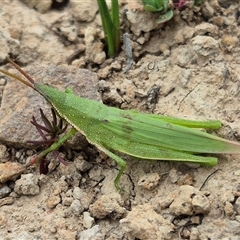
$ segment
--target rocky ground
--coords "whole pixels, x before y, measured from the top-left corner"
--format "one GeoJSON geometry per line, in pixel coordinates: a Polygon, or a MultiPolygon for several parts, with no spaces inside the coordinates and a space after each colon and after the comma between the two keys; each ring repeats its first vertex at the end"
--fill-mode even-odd
{"type": "MultiPolygon", "coordinates": [[[[104,38],[96,1],[75,0],[63,1],[21,1],[1,0],[0,5],[0,68],[17,73],[6,61],[6,56],[10,54],[23,69],[38,82],[48,83],[61,90],[70,85],[77,94],[123,109],[136,109],[142,112],[160,114],[188,119],[205,120],[217,119],[223,122],[222,128],[212,133],[231,140],[240,141],[239,110],[240,74],[239,66],[240,8],[238,1],[213,0],[203,1],[201,6],[174,11],[174,19],[163,24],[156,24],[157,14],[145,13],[139,0],[121,2],[121,12],[122,32],[129,34],[133,51],[133,62],[131,68],[126,72],[127,59],[124,48],[115,59],[109,59],[104,51],[104,38]]],[[[8,240],[51,239],[72,240],[99,239],[152,240],[158,239],[225,240],[240,240],[240,173],[239,167],[240,155],[219,155],[219,164],[214,167],[207,167],[164,161],[139,161],[128,158],[126,170],[120,182],[125,191],[122,195],[115,189],[113,181],[118,171],[117,165],[108,157],[86,141],[83,136],[78,135],[60,149],[61,156],[68,161],[68,165],[60,164],[53,155],[49,155],[49,174],[39,175],[39,167],[35,165],[25,168],[39,151],[31,147],[26,141],[40,139],[34,127],[30,122],[33,114],[39,121],[39,106],[49,114],[49,107],[42,97],[22,84],[1,75],[0,144],[0,239],[8,240]]]]}

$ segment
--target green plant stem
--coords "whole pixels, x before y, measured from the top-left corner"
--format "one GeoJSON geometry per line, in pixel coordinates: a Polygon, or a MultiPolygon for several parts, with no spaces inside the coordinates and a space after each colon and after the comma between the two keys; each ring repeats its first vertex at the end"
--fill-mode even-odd
{"type": "Polygon", "coordinates": [[[114,57],[115,55],[115,48],[114,44],[115,40],[114,31],[115,33],[115,28],[112,21],[107,5],[105,0],[97,0],[101,17],[104,33],[108,48],[108,53],[110,57],[114,57]]]}
{"type": "Polygon", "coordinates": [[[105,0],[97,0],[101,17],[104,32],[107,45],[108,49],[108,54],[110,57],[114,57],[119,50],[120,48],[120,24],[119,11],[119,7],[118,0],[112,0],[111,3],[111,16],[108,7],[105,0]]]}
{"type": "Polygon", "coordinates": [[[114,27],[114,31],[115,29],[114,33],[115,37],[114,41],[115,47],[115,51],[118,52],[120,48],[120,28],[119,7],[118,0],[112,0],[112,4],[111,8],[112,12],[112,20],[114,27]]]}

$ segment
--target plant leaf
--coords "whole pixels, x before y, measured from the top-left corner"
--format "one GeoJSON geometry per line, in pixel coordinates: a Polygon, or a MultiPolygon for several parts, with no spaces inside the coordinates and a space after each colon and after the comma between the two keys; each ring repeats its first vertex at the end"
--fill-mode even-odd
{"type": "Polygon", "coordinates": [[[164,7],[155,8],[155,6],[149,5],[145,5],[144,8],[146,11],[151,12],[160,12],[163,8],[164,7]]]}
{"type": "Polygon", "coordinates": [[[164,14],[160,15],[161,16],[157,19],[157,23],[163,23],[170,20],[173,16],[173,12],[174,11],[170,10],[168,11],[164,14]]]}

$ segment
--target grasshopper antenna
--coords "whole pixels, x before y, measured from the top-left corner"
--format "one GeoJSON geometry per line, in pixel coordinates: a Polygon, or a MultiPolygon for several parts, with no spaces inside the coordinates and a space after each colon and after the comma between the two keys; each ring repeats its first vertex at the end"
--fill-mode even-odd
{"type": "Polygon", "coordinates": [[[21,69],[19,65],[18,65],[8,57],[7,58],[8,62],[12,64],[21,74],[27,78],[29,82],[26,81],[20,77],[14,74],[8,72],[1,69],[0,68],[0,72],[2,72],[2,73],[18,80],[28,86],[34,89],[35,89],[34,87],[35,81],[25,72],[21,69]],[[33,84],[30,84],[31,83],[33,84]]]}

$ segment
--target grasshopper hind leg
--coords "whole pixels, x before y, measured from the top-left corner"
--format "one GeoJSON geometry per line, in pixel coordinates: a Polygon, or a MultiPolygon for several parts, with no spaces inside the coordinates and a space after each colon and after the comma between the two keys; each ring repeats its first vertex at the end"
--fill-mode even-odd
{"type": "Polygon", "coordinates": [[[100,149],[106,154],[114,160],[115,160],[118,165],[120,168],[120,169],[114,181],[114,186],[115,184],[116,189],[120,191],[120,193],[123,193],[124,192],[123,187],[122,189],[119,185],[119,181],[126,167],[126,162],[121,158],[115,154],[105,148],[101,147],[100,149]]]}

